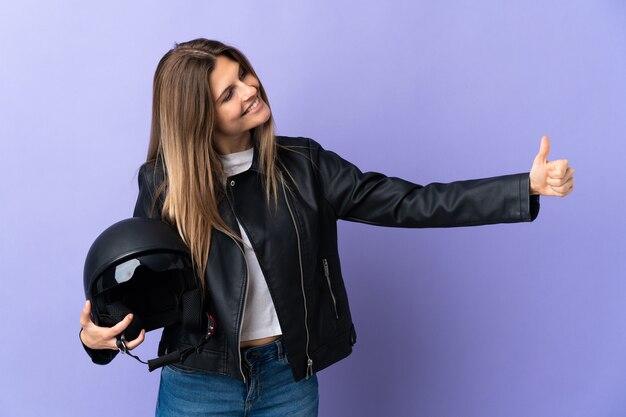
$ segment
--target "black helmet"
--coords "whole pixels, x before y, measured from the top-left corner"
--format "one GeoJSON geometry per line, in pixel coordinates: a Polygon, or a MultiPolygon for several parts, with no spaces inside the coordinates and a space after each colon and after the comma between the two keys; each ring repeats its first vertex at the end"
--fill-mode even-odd
{"type": "Polygon", "coordinates": [[[197,331],[203,323],[202,297],[188,248],[172,226],[160,220],[144,218],[130,218],[113,224],[99,235],[90,248],[85,261],[84,272],[84,289],[86,297],[91,301],[93,321],[99,326],[110,327],[122,320],[131,311],[134,317],[132,323],[118,338],[122,340],[120,350],[125,351],[123,340],[134,340],[143,328],[148,331],[180,322],[187,328],[192,328],[197,331]]]}

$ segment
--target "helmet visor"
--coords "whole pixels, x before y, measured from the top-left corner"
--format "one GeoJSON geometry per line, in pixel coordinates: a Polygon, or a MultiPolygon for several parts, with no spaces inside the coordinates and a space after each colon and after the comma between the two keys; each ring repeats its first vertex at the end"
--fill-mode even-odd
{"type": "Polygon", "coordinates": [[[101,293],[109,289],[129,281],[137,276],[148,277],[151,275],[157,276],[161,276],[163,272],[172,271],[183,271],[192,269],[191,263],[187,257],[181,254],[175,253],[156,253],[154,254],[144,255],[130,258],[119,264],[104,271],[96,283],[95,294],[101,293]]]}

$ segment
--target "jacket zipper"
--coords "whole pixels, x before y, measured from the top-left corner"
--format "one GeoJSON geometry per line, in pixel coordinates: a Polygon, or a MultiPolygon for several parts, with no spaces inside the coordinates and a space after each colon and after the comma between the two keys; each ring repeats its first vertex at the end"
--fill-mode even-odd
{"type": "MultiPolygon", "coordinates": [[[[248,276],[248,265],[244,250],[240,245],[235,239],[231,237],[231,238],[242,253],[243,260],[246,266],[245,283],[245,290],[243,300],[240,307],[239,312],[241,319],[239,323],[237,346],[239,362],[238,364],[240,372],[242,376],[244,384],[247,384],[247,379],[244,373],[242,365],[242,361],[241,350],[239,347],[241,344],[241,337],[243,318],[244,311],[246,299],[248,294],[249,285],[248,276]]],[[[232,204],[229,198],[227,197],[228,202],[235,217],[237,221],[239,227],[240,222],[232,204]]]]}
{"type": "Polygon", "coordinates": [[[339,319],[338,311],[337,307],[336,298],[333,291],[330,279],[329,269],[328,262],[326,258],[322,258],[324,273],[327,283],[332,300],[336,319],[339,319]]]}
{"type": "MultiPolygon", "coordinates": [[[[242,360],[241,349],[239,348],[241,344],[241,337],[243,321],[244,310],[249,288],[248,271],[248,265],[244,250],[240,247],[239,243],[235,241],[237,245],[242,253],[246,267],[245,286],[245,290],[243,300],[240,309],[240,314],[241,320],[239,324],[237,345],[239,361],[239,369],[243,379],[245,385],[247,382],[246,377],[243,370],[242,364],[242,360]]],[[[238,217],[235,215],[236,219],[238,217]]]]}
{"type": "Polygon", "coordinates": [[[298,245],[298,255],[300,270],[300,275],[301,287],[304,304],[304,320],[306,335],[306,346],[305,351],[307,359],[306,379],[309,379],[313,374],[313,361],[309,354],[309,346],[310,340],[308,324],[308,319],[307,300],[304,285],[304,278],[302,262],[301,245],[299,232],[297,226],[293,212],[289,203],[285,188],[284,182],[281,181],[285,200],[293,223],[296,234],[298,245]]]}

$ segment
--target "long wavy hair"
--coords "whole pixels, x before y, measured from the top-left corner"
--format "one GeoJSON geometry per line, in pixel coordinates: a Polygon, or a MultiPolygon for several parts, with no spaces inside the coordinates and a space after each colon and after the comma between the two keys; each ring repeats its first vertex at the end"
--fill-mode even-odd
{"type": "MultiPolygon", "coordinates": [[[[147,161],[163,165],[164,181],[157,186],[152,207],[160,195],[164,193],[162,219],[176,226],[179,233],[190,249],[200,283],[204,288],[204,278],[210,246],[212,229],[216,229],[240,241],[239,237],[222,219],[218,210],[218,204],[224,193],[222,187],[223,167],[215,144],[215,110],[209,80],[218,56],[225,56],[238,62],[242,69],[258,78],[247,58],[237,49],[214,40],[197,39],[178,44],[164,55],[157,67],[154,78],[151,132],[147,161]]],[[[277,200],[277,182],[282,180],[276,166],[276,145],[273,116],[251,131],[252,142],[259,154],[259,167],[262,173],[268,206],[272,197],[277,200]]],[[[269,106],[267,95],[259,79],[259,93],[264,101],[269,106]]]]}

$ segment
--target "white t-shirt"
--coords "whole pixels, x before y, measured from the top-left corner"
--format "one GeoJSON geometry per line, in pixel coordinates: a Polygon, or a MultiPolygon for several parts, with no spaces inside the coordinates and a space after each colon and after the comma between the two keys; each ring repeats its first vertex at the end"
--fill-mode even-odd
{"type": "MultiPolygon", "coordinates": [[[[248,286],[241,333],[241,341],[257,339],[282,334],[274,306],[266,281],[247,235],[238,221],[239,228],[244,245],[244,253],[248,269],[248,286]]],[[[220,156],[226,176],[231,176],[248,170],[252,163],[254,149],[250,149],[243,151],[220,156]]]]}

